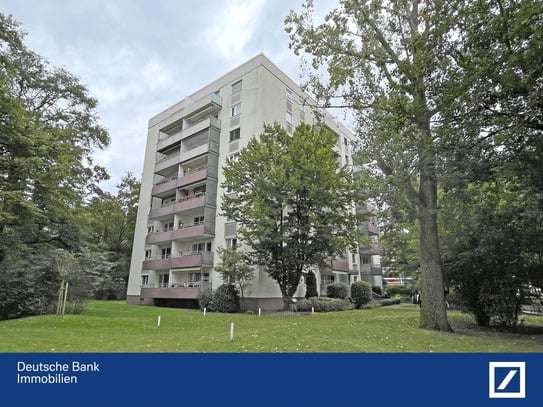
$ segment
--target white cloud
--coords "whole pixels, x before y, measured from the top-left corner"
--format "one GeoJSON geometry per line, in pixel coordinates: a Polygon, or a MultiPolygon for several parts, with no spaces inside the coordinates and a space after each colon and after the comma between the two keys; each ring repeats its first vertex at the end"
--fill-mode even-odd
{"type": "Polygon", "coordinates": [[[224,6],[215,13],[215,17],[210,25],[211,27],[205,34],[206,42],[225,59],[229,60],[240,53],[248,42],[256,29],[260,13],[266,0],[233,0],[220,3],[224,6]]]}

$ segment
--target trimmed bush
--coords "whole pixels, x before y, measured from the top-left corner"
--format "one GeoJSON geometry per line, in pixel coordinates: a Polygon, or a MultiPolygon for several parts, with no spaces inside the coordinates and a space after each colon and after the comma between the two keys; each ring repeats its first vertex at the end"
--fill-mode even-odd
{"type": "Polygon", "coordinates": [[[394,299],[390,298],[392,299],[384,299],[380,301],[381,306],[386,306],[400,304],[400,302],[401,302],[399,298],[394,299]]]}
{"type": "Polygon", "coordinates": [[[378,294],[380,296],[384,295],[383,294],[382,289],[380,286],[372,286],[372,288],[371,288],[373,293],[378,294]]]}
{"type": "Polygon", "coordinates": [[[305,298],[317,297],[318,295],[317,287],[317,283],[315,275],[313,272],[309,271],[306,278],[306,291],[305,298]]]}
{"type": "Polygon", "coordinates": [[[341,299],[345,299],[348,295],[348,287],[345,283],[339,282],[328,285],[326,289],[327,296],[330,298],[341,299]]]}
{"type": "Polygon", "coordinates": [[[313,298],[304,299],[300,300],[297,305],[297,309],[300,311],[310,311],[313,307],[315,312],[328,312],[341,311],[353,309],[353,304],[349,301],[341,299],[324,297],[311,297],[313,298]]]}
{"type": "Polygon", "coordinates": [[[205,307],[208,311],[214,311],[213,306],[213,293],[211,289],[207,289],[207,290],[201,292],[199,296],[199,306],[202,311],[205,307]]]}
{"type": "Polygon", "coordinates": [[[389,296],[401,295],[406,296],[411,296],[413,293],[412,289],[405,286],[387,286],[386,291],[387,292],[389,296]]]}
{"type": "Polygon", "coordinates": [[[217,290],[213,291],[209,289],[200,293],[199,304],[200,309],[207,308],[207,311],[214,312],[231,313],[240,311],[240,299],[238,291],[233,284],[222,284],[217,290]]]}
{"type": "Polygon", "coordinates": [[[355,282],[351,285],[351,297],[354,303],[356,308],[359,309],[363,305],[369,303],[372,299],[372,290],[370,285],[368,282],[360,280],[355,282]]]}
{"type": "Polygon", "coordinates": [[[227,313],[239,312],[240,308],[240,299],[238,291],[233,284],[222,284],[218,289],[213,292],[213,297],[212,301],[214,310],[218,312],[227,313]]]}

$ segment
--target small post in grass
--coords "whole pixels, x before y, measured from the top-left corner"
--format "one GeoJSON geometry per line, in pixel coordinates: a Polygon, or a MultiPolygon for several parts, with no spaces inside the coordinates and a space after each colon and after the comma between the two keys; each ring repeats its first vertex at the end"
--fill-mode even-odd
{"type": "Polygon", "coordinates": [[[258,316],[261,317],[262,311],[260,307],[258,310],[258,316]]]}
{"type": "Polygon", "coordinates": [[[160,327],[161,321],[161,316],[159,315],[157,319],[157,327],[160,327]]]}
{"type": "Polygon", "coordinates": [[[206,316],[207,308],[208,307],[204,307],[203,312],[203,316],[205,317],[206,316]]]}
{"type": "Polygon", "coordinates": [[[230,341],[233,341],[234,339],[234,322],[231,322],[230,327],[230,341]]]}
{"type": "Polygon", "coordinates": [[[314,307],[312,307],[311,310],[311,314],[314,315],[314,307]]]}

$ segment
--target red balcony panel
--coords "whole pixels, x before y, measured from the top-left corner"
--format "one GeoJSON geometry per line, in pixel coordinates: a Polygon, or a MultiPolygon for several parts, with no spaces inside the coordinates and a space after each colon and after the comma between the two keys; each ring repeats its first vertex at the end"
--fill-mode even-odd
{"type": "Polygon", "coordinates": [[[159,298],[182,299],[198,299],[199,297],[200,287],[164,287],[162,288],[141,288],[141,297],[146,298],[159,298]]]}
{"type": "Polygon", "coordinates": [[[149,219],[155,219],[160,217],[165,216],[192,209],[201,207],[205,205],[205,193],[200,193],[194,195],[183,198],[179,200],[176,203],[159,208],[151,209],[149,216],[149,219]]]}
{"type": "Polygon", "coordinates": [[[347,272],[349,271],[349,267],[348,260],[333,260],[332,263],[332,269],[336,271],[343,271],[347,272]]]}

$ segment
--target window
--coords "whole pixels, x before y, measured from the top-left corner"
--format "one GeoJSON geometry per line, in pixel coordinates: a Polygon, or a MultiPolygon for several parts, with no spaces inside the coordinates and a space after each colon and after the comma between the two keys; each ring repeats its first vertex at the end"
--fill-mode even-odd
{"type": "Polygon", "coordinates": [[[165,223],[163,226],[163,231],[165,232],[170,231],[174,229],[174,223],[172,222],[168,223],[165,223]]]}
{"type": "Polygon", "coordinates": [[[239,115],[241,112],[241,102],[232,105],[231,110],[231,117],[233,117],[239,115]]]}
{"type": "Polygon", "coordinates": [[[287,100],[291,100],[292,98],[292,91],[288,88],[286,88],[285,95],[285,96],[287,100]]]}
{"type": "Polygon", "coordinates": [[[362,264],[369,264],[369,260],[370,260],[368,256],[362,256],[362,264]]]}
{"type": "Polygon", "coordinates": [[[229,238],[231,239],[226,239],[226,245],[227,249],[231,249],[233,250],[237,248],[237,238],[229,238]]]}
{"type": "Polygon", "coordinates": [[[288,124],[292,124],[293,122],[293,120],[292,113],[287,111],[286,114],[286,121],[288,124]]]}
{"type": "Polygon", "coordinates": [[[202,185],[202,186],[195,187],[193,191],[194,194],[203,193],[207,192],[206,191],[206,185],[202,185]]]}
{"type": "Polygon", "coordinates": [[[192,252],[199,253],[206,251],[209,252],[211,251],[211,242],[202,242],[200,243],[196,243],[192,245],[192,252]]]}
{"type": "Polygon", "coordinates": [[[232,85],[232,94],[234,94],[240,92],[242,89],[242,82],[241,80],[233,84],[232,85]]]}
{"type": "Polygon", "coordinates": [[[146,249],[145,252],[145,259],[147,259],[151,258],[152,254],[152,253],[151,249],[146,249]]]}
{"type": "Polygon", "coordinates": [[[161,257],[162,259],[166,259],[171,257],[171,248],[167,247],[169,248],[162,248],[161,251],[161,257]]]}
{"type": "Polygon", "coordinates": [[[169,282],[169,275],[168,273],[164,273],[159,275],[159,286],[162,287],[167,287],[169,282]]]}
{"type": "Polygon", "coordinates": [[[144,286],[148,285],[149,276],[147,275],[142,275],[141,278],[141,285],[144,286]]]}
{"type": "Polygon", "coordinates": [[[234,153],[236,154],[231,154],[228,158],[233,162],[237,162],[239,159],[239,153],[234,153]]]}
{"type": "Polygon", "coordinates": [[[232,142],[240,139],[240,128],[235,129],[230,131],[230,136],[229,141],[232,142]]]}
{"type": "Polygon", "coordinates": [[[146,228],[148,229],[148,233],[153,233],[154,231],[154,226],[152,225],[150,225],[146,228]]]}
{"type": "Polygon", "coordinates": [[[194,225],[199,225],[204,224],[204,216],[202,215],[200,216],[194,217],[194,225]]]}

